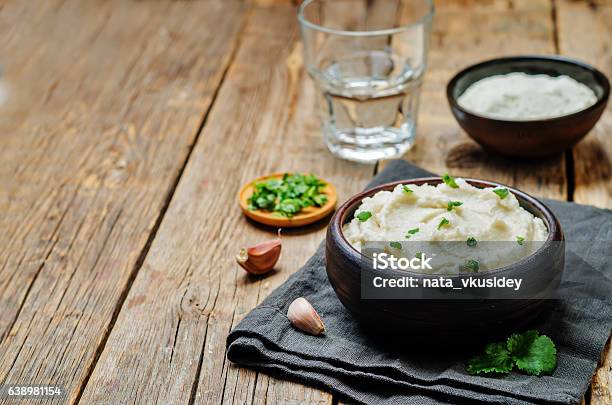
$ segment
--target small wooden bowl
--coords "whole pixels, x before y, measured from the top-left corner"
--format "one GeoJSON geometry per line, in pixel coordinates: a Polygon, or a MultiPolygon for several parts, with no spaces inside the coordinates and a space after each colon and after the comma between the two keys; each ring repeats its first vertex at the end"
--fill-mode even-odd
{"type": "Polygon", "coordinates": [[[285,217],[273,212],[261,210],[250,210],[248,207],[248,199],[253,193],[253,184],[273,178],[282,178],[285,173],[275,173],[260,177],[244,185],[240,190],[238,196],[240,206],[244,214],[255,221],[269,226],[285,228],[286,227],[298,227],[314,223],[329,215],[335,208],[337,201],[337,195],[335,187],[330,183],[322,178],[321,180],[326,183],[326,187],[321,192],[328,197],[328,201],[321,207],[307,207],[291,218],[285,217]]]}
{"type": "Polygon", "coordinates": [[[558,154],[571,147],[578,142],[590,131],[600,118],[606,106],[610,92],[610,85],[605,75],[594,67],[575,60],[553,56],[521,56],[494,59],[471,66],[457,73],[447,85],[447,98],[453,115],[468,135],[486,149],[510,157],[532,158],[558,154]],[[507,120],[485,117],[464,108],[458,104],[457,100],[470,85],[486,77],[507,73],[522,72],[528,74],[546,74],[552,76],[566,75],[582,83],[592,89],[598,99],[595,104],[580,111],[555,118],[528,120],[507,120]]]}
{"type": "MultiPolygon", "coordinates": [[[[343,234],[342,226],[350,221],[363,199],[383,190],[393,190],[397,184],[418,185],[427,184],[436,185],[443,181],[438,177],[413,179],[384,184],[356,195],[340,206],[330,221],[326,238],[326,269],[329,280],[336,294],[345,307],[359,320],[379,333],[387,333],[405,338],[420,338],[431,340],[454,338],[461,339],[467,337],[472,340],[478,337],[490,338],[495,333],[504,334],[525,326],[539,316],[549,303],[549,299],[362,299],[361,273],[364,258],[347,240],[343,234]]],[[[489,275],[498,277],[521,278],[529,272],[537,272],[538,278],[550,288],[556,291],[564,265],[564,236],[557,218],[543,203],[525,193],[507,186],[483,180],[465,179],[470,184],[480,188],[505,187],[514,194],[523,208],[542,219],[549,231],[548,239],[535,253],[509,266],[487,271],[489,275]]],[[[372,273],[378,273],[382,276],[389,276],[389,271],[400,276],[425,277],[422,273],[406,271],[377,270],[371,269],[372,273]]],[[[445,278],[459,278],[464,276],[458,275],[445,278]]]]}

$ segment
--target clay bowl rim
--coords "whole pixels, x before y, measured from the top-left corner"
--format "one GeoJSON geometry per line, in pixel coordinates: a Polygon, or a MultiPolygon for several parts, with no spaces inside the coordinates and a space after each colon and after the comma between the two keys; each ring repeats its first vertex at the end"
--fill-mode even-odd
{"type": "MultiPolygon", "coordinates": [[[[456,109],[469,116],[475,118],[487,120],[497,124],[539,124],[554,123],[563,120],[577,118],[589,112],[596,110],[606,104],[610,95],[610,83],[605,74],[593,66],[581,61],[575,59],[559,56],[531,55],[523,55],[521,56],[502,57],[487,60],[467,67],[461,70],[452,77],[448,83],[446,89],[446,93],[448,101],[452,108],[456,109]],[[597,96],[597,101],[591,106],[575,112],[556,117],[548,118],[517,120],[495,118],[481,115],[476,112],[464,108],[458,103],[454,94],[454,90],[459,80],[468,73],[490,66],[510,63],[518,61],[547,62],[554,62],[571,65],[590,72],[596,77],[598,83],[602,84],[603,88],[603,92],[601,96],[597,96]]],[[[569,75],[568,75],[579,82],[586,85],[585,83],[569,75]]],[[[489,75],[485,77],[493,76],[489,75]]]]}
{"type": "MultiPolygon", "coordinates": [[[[470,184],[479,188],[489,188],[504,187],[517,196],[527,201],[541,213],[541,217],[548,229],[549,233],[547,238],[539,249],[518,261],[502,267],[489,270],[479,274],[488,275],[496,275],[527,264],[532,261],[534,257],[544,252],[545,248],[555,241],[564,241],[564,235],[560,224],[554,213],[543,203],[531,195],[504,184],[486,180],[460,177],[470,184]]],[[[365,198],[371,196],[379,191],[392,190],[398,185],[416,185],[431,184],[436,185],[443,182],[442,177],[432,176],[401,180],[387,183],[365,190],[352,196],[339,207],[331,219],[329,230],[332,237],[335,235],[340,248],[338,254],[342,255],[346,253],[350,256],[349,260],[360,261],[362,256],[346,239],[342,230],[348,212],[365,198]]],[[[390,270],[394,274],[424,277],[428,275],[407,270],[390,270]]],[[[444,276],[451,279],[465,277],[466,274],[444,276]]]]}

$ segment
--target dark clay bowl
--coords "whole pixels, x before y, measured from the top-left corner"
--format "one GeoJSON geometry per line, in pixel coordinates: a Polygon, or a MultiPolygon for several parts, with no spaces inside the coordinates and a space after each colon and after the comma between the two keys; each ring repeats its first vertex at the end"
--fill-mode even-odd
{"type": "Polygon", "coordinates": [[[602,115],[608,101],[610,90],[609,82],[603,73],[593,67],[578,61],[554,56],[522,56],[494,59],[471,66],[457,73],[447,85],[447,97],[453,114],[462,128],[466,131],[468,135],[486,149],[506,156],[530,158],[557,154],[571,147],[583,138],[593,127],[602,115]],[[512,73],[513,72],[523,72],[527,74],[546,74],[552,76],[567,75],[591,88],[597,96],[597,103],[583,110],[556,118],[519,121],[505,120],[485,117],[461,107],[457,102],[457,98],[473,83],[489,76],[512,73]]]}
{"type": "MultiPolygon", "coordinates": [[[[411,338],[418,337],[426,339],[437,338],[458,338],[476,336],[487,338],[496,335],[518,330],[538,317],[552,300],[546,299],[361,299],[361,282],[362,260],[361,253],[351,246],[343,234],[342,226],[354,217],[354,213],[364,199],[382,190],[392,190],[397,184],[420,185],[427,183],[433,185],[441,183],[439,176],[388,183],[363,192],[352,197],[339,208],[331,219],[326,238],[326,267],[328,278],[336,294],[342,303],[363,325],[372,327],[376,332],[409,333],[411,338]]],[[[518,190],[489,181],[466,179],[472,185],[482,188],[504,186],[514,194],[523,208],[542,219],[549,231],[549,237],[535,253],[509,266],[488,271],[489,275],[512,277],[521,277],[528,272],[537,271],[540,278],[557,289],[564,264],[564,244],[557,242],[565,239],[556,216],[540,201],[518,190]]],[[[423,274],[407,271],[396,271],[401,274],[421,278],[423,274]]],[[[382,275],[388,274],[378,270],[371,270],[382,275]]]]}

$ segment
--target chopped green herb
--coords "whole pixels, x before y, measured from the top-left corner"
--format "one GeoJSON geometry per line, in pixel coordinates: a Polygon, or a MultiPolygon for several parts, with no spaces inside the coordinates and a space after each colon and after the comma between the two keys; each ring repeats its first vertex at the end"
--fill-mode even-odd
{"type": "Polygon", "coordinates": [[[521,236],[517,236],[516,239],[516,240],[519,245],[523,245],[525,240],[525,238],[521,236]]]}
{"type": "Polygon", "coordinates": [[[513,367],[513,361],[508,351],[504,342],[499,342],[495,343],[490,343],[485,346],[484,353],[469,360],[467,367],[467,372],[471,374],[504,373],[509,373],[513,367]]]}
{"type": "Polygon", "coordinates": [[[438,230],[442,228],[441,227],[448,225],[450,223],[448,219],[444,217],[443,217],[437,227],[438,230]]]}
{"type": "Polygon", "coordinates": [[[459,201],[450,201],[447,206],[447,211],[452,211],[453,209],[454,208],[463,205],[463,203],[459,201]]]}
{"type": "Polygon", "coordinates": [[[390,242],[390,246],[397,249],[402,249],[402,246],[400,242],[397,242],[393,241],[395,242],[390,242]]]}
{"type": "Polygon", "coordinates": [[[402,187],[404,192],[408,194],[413,193],[413,190],[408,187],[409,186],[403,185],[402,187]]]}
{"type": "Polygon", "coordinates": [[[364,222],[368,220],[372,215],[372,213],[368,211],[363,211],[357,215],[357,219],[361,222],[364,222]]]}
{"type": "Polygon", "coordinates": [[[444,174],[442,177],[443,182],[452,188],[459,188],[454,178],[447,173],[448,174],[444,174]]]}
{"type": "Polygon", "coordinates": [[[423,252],[416,252],[415,257],[419,259],[422,259],[423,257],[423,252]]]}
{"type": "Polygon", "coordinates": [[[474,272],[475,273],[479,271],[479,265],[478,261],[469,259],[465,262],[463,266],[463,269],[470,272],[474,272]]]}
{"type": "Polygon", "coordinates": [[[253,193],[247,202],[250,210],[255,210],[259,209],[273,212],[287,217],[291,217],[295,215],[305,208],[312,206],[322,207],[328,200],[328,197],[322,192],[327,184],[312,174],[293,174],[285,173],[282,178],[274,178],[259,182],[253,183],[253,193]]]}
{"type": "Polygon", "coordinates": [[[484,353],[469,360],[466,370],[471,374],[486,374],[493,373],[497,374],[508,373],[512,370],[515,365],[521,371],[527,374],[539,376],[543,374],[550,374],[555,369],[557,361],[557,351],[555,346],[551,339],[545,335],[540,335],[538,331],[532,330],[519,334],[513,334],[504,342],[489,343],[485,347],[484,353]]]}
{"type": "Polygon", "coordinates": [[[509,194],[509,190],[506,188],[497,188],[492,190],[492,191],[500,197],[500,199],[505,199],[509,194]]]}
{"type": "Polygon", "coordinates": [[[322,206],[328,201],[328,197],[327,196],[323,194],[318,194],[320,195],[314,195],[312,198],[315,204],[315,206],[322,206]]]}
{"type": "Polygon", "coordinates": [[[468,237],[466,242],[468,247],[473,247],[477,245],[477,240],[473,237],[468,237]]]}
{"type": "Polygon", "coordinates": [[[415,228],[408,230],[406,235],[405,236],[407,239],[411,237],[413,235],[419,232],[420,229],[418,228],[415,228]]]}
{"type": "Polygon", "coordinates": [[[284,216],[291,217],[298,213],[302,209],[302,205],[300,199],[286,199],[281,201],[275,206],[274,210],[284,216]]]}

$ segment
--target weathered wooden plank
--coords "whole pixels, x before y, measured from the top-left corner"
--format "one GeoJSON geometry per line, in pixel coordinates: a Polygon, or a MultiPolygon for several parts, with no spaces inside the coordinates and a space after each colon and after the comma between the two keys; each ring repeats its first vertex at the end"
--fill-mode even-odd
{"type": "Polygon", "coordinates": [[[62,384],[69,392],[69,400],[74,400],[94,364],[98,347],[103,343],[118,305],[126,294],[150,234],[165,209],[167,196],[171,193],[230,58],[246,8],[240,1],[176,2],[82,2],[69,0],[41,2],[7,1],[2,6],[0,27],[4,98],[0,106],[0,212],[0,247],[0,382],[62,384]]]}
{"type": "Polygon", "coordinates": [[[602,355],[600,365],[594,376],[591,387],[590,405],[606,405],[612,403],[612,340],[609,340],[607,346],[602,355]]]}
{"type": "MultiPolygon", "coordinates": [[[[612,1],[590,2],[572,2],[563,0],[557,2],[557,12],[559,47],[561,54],[581,59],[596,66],[604,72],[608,77],[612,77],[612,49],[609,42],[612,37],[612,1]]],[[[600,121],[587,137],[572,150],[575,170],[574,178],[575,182],[574,198],[576,202],[608,208],[612,208],[612,171],[611,167],[612,151],[612,105],[609,104],[600,121]]],[[[595,374],[591,388],[590,404],[595,405],[612,403],[612,357],[611,342],[602,356],[600,367],[595,374]]]]}
{"type": "MultiPolygon", "coordinates": [[[[612,51],[610,38],[612,38],[612,1],[584,2],[564,1],[557,1],[558,29],[560,53],[572,57],[576,57],[594,65],[603,71],[608,77],[612,77],[612,51]]],[[[599,122],[587,137],[574,148],[573,155],[575,170],[575,180],[574,201],[612,209],[612,137],[612,103],[609,103],[607,108],[599,122]]]]}
{"type": "Polygon", "coordinates": [[[532,162],[513,160],[487,154],[462,131],[450,112],[446,98],[446,85],[452,76],[466,66],[495,57],[523,53],[551,53],[555,51],[551,3],[547,0],[526,0],[509,2],[500,0],[459,2],[448,0],[437,2],[429,58],[429,65],[422,90],[417,140],[415,146],[406,154],[405,158],[433,172],[475,177],[493,180],[516,186],[535,195],[566,200],[567,184],[565,169],[565,160],[563,156],[532,162]]]}
{"type": "Polygon", "coordinates": [[[266,277],[252,278],[236,265],[233,257],[240,247],[273,237],[274,230],[261,228],[247,221],[237,207],[236,194],[241,184],[264,173],[280,171],[312,171],[337,185],[341,200],[363,187],[372,174],[372,168],[334,159],[325,148],[313,108],[314,90],[302,71],[302,52],[296,28],[295,7],[285,3],[257,4],[250,16],[235,59],[228,72],[217,99],[142,268],[137,277],[84,393],[83,401],[87,403],[140,402],[182,403],[191,397],[197,403],[238,402],[331,402],[331,395],[301,385],[281,381],[229,364],[225,357],[225,340],[230,329],[274,288],[299,268],[323,238],[324,224],[284,233],[282,254],[277,272],[266,277]]]}
{"type": "MultiPolygon", "coordinates": [[[[273,405],[280,404],[300,405],[305,404],[313,405],[317,404],[322,405],[331,403],[331,396],[321,391],[314,390],[308,387],[285,380],[278,380],[260,373],[258,381],[258,386],[265,386],[266,390],[265,398],[265,403],[273,405]]],[[[255,396],[253,401],[256,403],[262,402],[259,397],[255,396]]]]}

